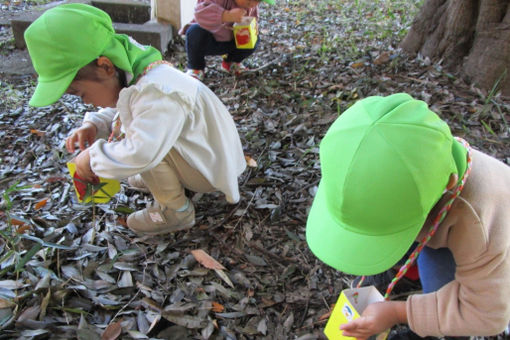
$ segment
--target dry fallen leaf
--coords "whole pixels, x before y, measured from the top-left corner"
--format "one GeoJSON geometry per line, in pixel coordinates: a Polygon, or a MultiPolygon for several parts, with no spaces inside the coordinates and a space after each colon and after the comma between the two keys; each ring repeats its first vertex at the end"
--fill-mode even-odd
{"type": "Polygon", "coordinates": [[[330,311],[326,313],[324,313],[324,314],[320,316],[318,320],[321,321],[329,318],[332,312],[330,311]]]}
{"type": "Polygon", "coordinates": [[[364,66],[364,63],[362,62],[356,62],[354,63],[353,63],[350,65],[352,69],[353,68],[360,68],[364,66]]]}
{"type": "Polygon", "coordinates": [[[232,282],[228,276],[223,270],[219,269],[214,269],[217,275],[223,280],[232,288],[234,288],[234,286],[232,282]]]}
{"type": "Polygon", "coordinates": [[[383,52],[374,60],[374,64],[377,65],[385,64],[386,63],[390,61],[390,56],[388,52],[383,52]]]}
{"type": "Polygon", "coordinates": [[[257,163],[254,159],[247,155],[245,155],[245,159],[248,167],[256,168],[257,167],[257,163]]]}
{"type": "Polygon", "coordinates": [[[211,310],[214,312],[219,313],[223,312],[225,308],[222,304],[218,303],[219,302],[212,301],[212,306],[211,310]]]}
{"type": "Polygon", "coordinates": [[[17,226],[21,226],[25,225],[25,222],[19,220],[14,218],[11,218],[10,223],[13,225],[17,226]]]}
{"type": "Polygon", "coordinates": [[[198,262],[208,269],[223,270],[226,268],[218,262],[204,251],[200,249],[196,249],[198,250],[192,250],[191,252],[192,254],[198,262]]]}
{"type": "Polygon", "coordinates": [[[44,136],[46,132],[35,129],[31,129],[30,132],[33,134],[38,135],[36,136],[42,137],[44,136]]]}
{"type": "Polygon", "coordinates": [[[48,198],[44,198],[44,199],[35,204],[34,208],[36,209],[34,210],[38,210],[45,206],[47,204],[48,198]]]}
{"type": "Polygon", "coordinates": [[[28,230],[30,229],[30,226],[26,224],[24,224],[20,226],[16,229],[16,233],[19,234],[23,234],[28,230]]]}
{"type": "Polygon", "coordinates": [[[113,323],[108,325],[108,326],[103,333],[101,337],[101,340],[114,340],[118,338],[121,334],[122,330],[121,321],[120,321],[113,323]]]}

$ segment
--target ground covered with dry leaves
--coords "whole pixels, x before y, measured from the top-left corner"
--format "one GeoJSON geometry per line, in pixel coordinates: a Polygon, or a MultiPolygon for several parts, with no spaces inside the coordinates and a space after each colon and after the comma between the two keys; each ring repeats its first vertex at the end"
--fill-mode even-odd
{"type": "MultiPolygon", "coordinates": [[[[246,63],[256,71],[238,78],[218,72],[219,58],[210,58],[205,82],[227,105],[239,129],[245,153],[254,162],[240,177],[241,202],[229,206],[220,194],[191,194],[197,210],[197,225],[192,230],[162,237],[139,237],[125,227],[126,214],[143,207],[152,198],[123,184],[120,191],[110,203],[93,206],[78,204],[65,165],[73,156],[65,152],[64,141],[69,132],[79,125],[86,107],[76,98],[66,96],[55,105],[45,108],[30,108],[27,103],[36,81],[32,75],[14,75],[7,72],[0,75],[0,192],[2,196],[0,219],[0,339],[292,339],[321,339],[330,308],[351,278],[322,264],[308,250],[305,239],[306,217],[320,178],[318,145],[328,127],[340,113],[362,97],[405,92],[425,101],[449,123],[455,134],[463,137],[474,146],[510,164],[509,130],[510,104],[495,93],[483,94],[427,60],[404,56],[397,47],[422,1],[372,1],[280,0],[275,7],[261,3],[260,50],[246,63]],[[209,269],[211,264],[197,262],[197,250],[209,255],[220,269],[209,269]]],[[[186,58],[182,39],[176,39],[165,58],[183,70],[186,58]]],[[[9,27],[1,26],[0,42],[2,58],[14,50],[9,27]]],[[[2,10],[15,11],[32,2],[4,3],[2,10]]]]}

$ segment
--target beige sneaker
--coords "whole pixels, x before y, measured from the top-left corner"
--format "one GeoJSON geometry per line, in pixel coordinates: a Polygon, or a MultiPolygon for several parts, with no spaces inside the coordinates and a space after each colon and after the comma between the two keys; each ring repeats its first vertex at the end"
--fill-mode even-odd
{"type": "Polygon", "coordinates": [[[188,200],[189,204],[186,210],[181,212],[167,208],[163,208],[156,202],[144,209],[133,213],[128,216],[127,222],[127,226],[136,233],[154,235],[170,233],[191,228],[195,223],[195,211],[192,202],[188,200]]]}
{"type": "Polygon", "coordinates": [[[142,192],[148,193],[150,192],[146,185],[145,184],[140,174],[139,174],[132,176],[128,177],[127,181],[129,186],[132,187],[132,188],[142,192]]]}

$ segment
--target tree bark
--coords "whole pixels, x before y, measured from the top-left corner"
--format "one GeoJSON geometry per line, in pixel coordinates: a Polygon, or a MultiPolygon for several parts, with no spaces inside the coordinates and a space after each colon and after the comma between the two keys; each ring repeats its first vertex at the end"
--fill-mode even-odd
{"type": "Polygon", "coordinates": [[[412,27],[400,45],[403,50],[413,55],[418,53],[436,62],[441,62],[447,70],[460,74],[466,80],[488,92],[496,87],[505,96],[510,96],[510,35],[510,0],[426,0],[424,4],[414,21],[412,27]]]}

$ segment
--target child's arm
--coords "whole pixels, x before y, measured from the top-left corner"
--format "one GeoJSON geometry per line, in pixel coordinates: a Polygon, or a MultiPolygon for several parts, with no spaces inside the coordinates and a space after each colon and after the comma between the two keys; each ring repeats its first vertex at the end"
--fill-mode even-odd
{"type": "Polygon", "coordinates": [[[90,164],[90,158],[89,149],[86,149],[78,154],[78,156],[74,158],[72,162],[76,164],[76,172],[80,178],[81,177],[84,180],[88,182],[94,182],[94,180],[96,176],[94,172],[92,170],[90,164]]]}
{"type": "Polygon", "coordinates": [[[354,320],[340,326],[340,329],[343,330],[343,335],[353,337],[360,339],[365,339],[371,336],[382,332],[392,327],[397,324],[403,323],[407,323],[406,303],[403,301],[385,301],[371,304],[364,310],[360,318],[354,320]]]}
{"type": "Polygon", "coordinates": [[[70,153],[74,153],[75,149],[76,143],[78,143],[79,149],[83,151],[86,149],[87,145],[89,146],[93,144],[95,140],[97,132],[97,127],[93,123],[89,122],[84,122],[81,127],[73,131],[70,136],[66,140],[66,148],[70,153]]]}
{"type": "Polygon", "coordinates": [[[117,114],[117,110],[113,108],[103,108],[96,112],[87,112],[83,120],[83,124],[87,123],[87,122],[91,123],[95,125],[97,129],[97,133],[96,138],[107,139],[111,132],[112,123],[117,114]]]}
{"type": "Polygon", "coordinates": [[[236,9],[229,10],[225,10],[222,15],[222,22],[226,23],[230,23],[233,22],[237,23],[241,22],[243,18],[246,14],[246,10],[239,8],[234,8],[236,9]]]}
{"type": "Polygon", "coordinates": [[[204,1],[196,5],[194,16],[197,23],[203,28],[213,33],[215,33],[225,28],[224,23],[228,23],[239,22],[244,15],[246,15],[246,10],[241,8],[227,9],[222,6],[219,1],[204,1]]]}

